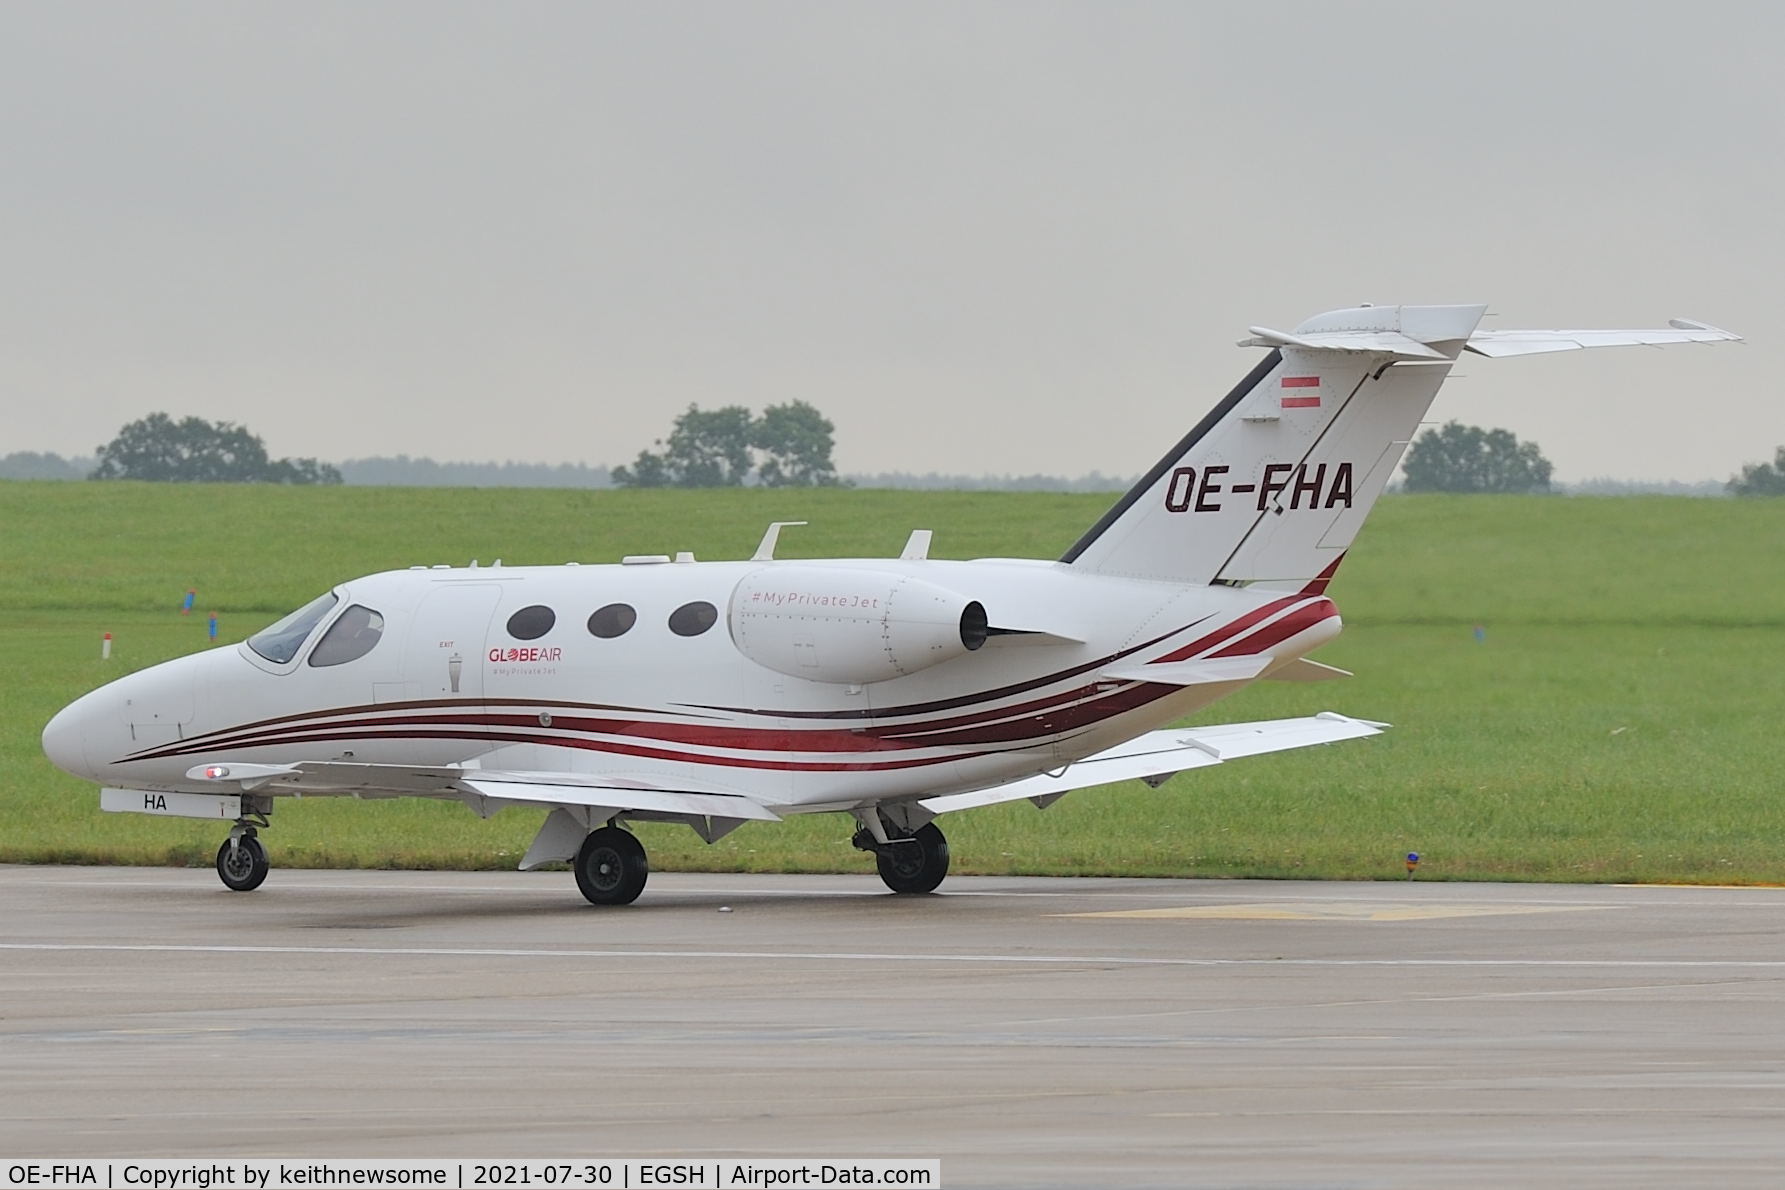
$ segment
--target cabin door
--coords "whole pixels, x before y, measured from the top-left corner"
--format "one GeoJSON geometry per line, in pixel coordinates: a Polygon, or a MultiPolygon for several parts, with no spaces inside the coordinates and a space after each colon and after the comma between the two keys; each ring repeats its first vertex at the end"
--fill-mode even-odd
{"type": "Polygon", "coordinates": [[[425,700],[478,702],[483,698],[483,670],[487,628],[501,590],[495,584],[443,584],[427,594],[418,608],[408,637],[404,663],[404,682],[414,697],[425,700]]]}

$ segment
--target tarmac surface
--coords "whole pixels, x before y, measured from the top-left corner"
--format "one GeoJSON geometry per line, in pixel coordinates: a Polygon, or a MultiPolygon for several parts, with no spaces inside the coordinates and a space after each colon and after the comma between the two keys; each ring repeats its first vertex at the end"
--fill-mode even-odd
{"type": "Polygon", "coordinates": [[[589,908],[567,874],[274,871],[260,892],[233,895],[203,870],[0,867],[0,1157],[940,1157],[945,1186],[1125,1187],[1778,1186],[1785,1178],[1785,889],[953,878],[933,897],[892,897],[872,878],[656,874],[634,907],[589,908]]]}

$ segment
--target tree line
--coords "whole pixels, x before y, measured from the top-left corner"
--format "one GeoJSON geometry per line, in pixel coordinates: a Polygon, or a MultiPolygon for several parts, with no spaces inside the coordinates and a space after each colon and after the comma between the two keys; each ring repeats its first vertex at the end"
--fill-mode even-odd
{"type": "MultiPolygon", "coordinates": [[[[875,487],[1041,490],[1113,490],[1124,483],[1095,473],[1074,481],[1051,476],[983,477],[887,473],[850,480],[838,475],[833,461],[834,425],[809,403],[796,401],[754,412],[738,404],[704,411],[694,404],[676,418],[668,435],[627,465],[613,468],[583,464],[443,463],[404,456],[355,459],[336,466],[310,458],[272,458],[260,437],[238,424],[155,413],[126,425],[89,460],[26,450],[0,456],[0,479],[127,479],[147,481],[458,486],[626,487],[839,486],[855,482],[875,487]]],[[[1533,442],[1521,441],[1508,430],[1466,426],[1454,420],[1417,437],[1402,462],[1405,491],[1541,493],[1551,491],[1553,467],[1533,442]]],[[[1722,487],[1736,496],[1785,496],[1785,445],[1770,462],[1748,463],[1722,487]]],[[[1577,490],[1644,490],[1646,486],[1591,480],[1577,490]]]]}
{"type": "Polygon", "coordinates": [[[645,488],[662,487],[705,488],[741,486],[748,482],[767,487],[828,487],[841,485],[833,463],[834,424],[803,400],[766,408],[757,416],[744,406],[735,405],[704,411],[694,404],[677,417],[668,436],[655,442],[661,451],[641,451],[632,465],[614,468],[612,475],[616,486],[645,488]]]}

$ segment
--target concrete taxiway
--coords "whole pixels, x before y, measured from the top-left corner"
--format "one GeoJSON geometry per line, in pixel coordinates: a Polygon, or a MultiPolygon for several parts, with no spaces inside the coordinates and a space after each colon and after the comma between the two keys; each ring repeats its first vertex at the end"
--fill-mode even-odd
{"type": "Polygon", "coordinates": [[[953,878],[932,898],[888,896],[872,878],[656,875],[638,905],[618,910],[585,906],[567,875],[277,871],[257,894],[230,894],[207,871],[0,867],[0,1156],[939,1157],[947,1186],[1776,1186],[1785,1165],[1785,889],[953,878]]]}

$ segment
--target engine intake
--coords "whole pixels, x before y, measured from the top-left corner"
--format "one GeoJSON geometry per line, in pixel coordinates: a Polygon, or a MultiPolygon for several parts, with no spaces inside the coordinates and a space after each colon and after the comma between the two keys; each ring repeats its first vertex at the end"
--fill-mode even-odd
{"type": "Polygon", "coordinates": [[[982,604],[957,592],[917,578],[873,570],[774,563],[748,574],[733,591],[727,619],[734,642],[745,657],[780,673],[821,682],[864,684],[903,676],[978,650],[989,636],[988,617],[982,604]]]}

